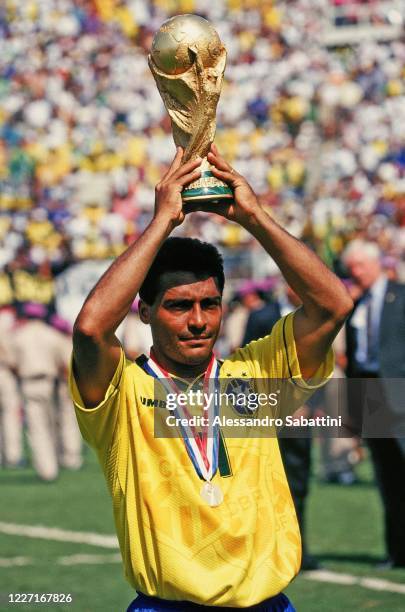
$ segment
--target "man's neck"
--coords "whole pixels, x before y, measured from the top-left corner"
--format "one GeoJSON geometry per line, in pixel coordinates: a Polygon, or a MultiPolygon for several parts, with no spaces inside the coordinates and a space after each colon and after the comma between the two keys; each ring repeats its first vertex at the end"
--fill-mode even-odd
{"type": "Polygon", "coordinates": [[[208,359],[201,363],[193,365],[189,364],[183,364],[166,357],[159,349],[152,345],[151,356],[158,364],[158,365],[169,373],[180,378],[192,379],[202,374],[206,371],[211,359],[211,354],[208,359]]]}

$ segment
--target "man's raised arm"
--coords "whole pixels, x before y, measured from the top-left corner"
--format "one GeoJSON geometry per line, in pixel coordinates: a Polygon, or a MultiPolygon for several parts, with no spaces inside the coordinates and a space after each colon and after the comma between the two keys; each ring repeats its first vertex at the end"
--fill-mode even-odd
{"type": "Polygon", "coordinates": [[[321,365],[334,338],[353,308],[353,302],[343,284],[306,245],[292,236],[277,224],[261,207],[253,191],[244,178],[233,170],[219,154],[214,144],[207,158],[214,167],[213,173],[233,187],[235,198],[231,205],[209,209],[239,223],[256,238],[277,264],[286,280],[302,301],[302,306],[294,316],[294,334],[301,371],[304,378],[311,378],[321,365]]]}
{"type": "Polygon", "coordinates": [[[73,364],[76,381],[84,404],[89,408],[96,406],[103,398],[119,362],[120,354],[120,344],[114,332],[127,314],[161,245],[175,227],[183,222],[184,216],[182,209],[181,191],[183,186],[197,179],[200,175],[200,171],[195,169],[202,163],[200,159],[181,165],[183,150],[178,148],[176,156],[167,173],[156,188],[155,210],[153,219],[142,235],[116,259],[94,287],[87,298],[75,322],[73,336],[73,364]]]}

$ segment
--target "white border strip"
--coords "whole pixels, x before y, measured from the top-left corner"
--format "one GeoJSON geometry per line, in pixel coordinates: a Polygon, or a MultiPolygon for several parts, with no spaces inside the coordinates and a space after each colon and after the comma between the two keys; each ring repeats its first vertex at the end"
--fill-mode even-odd
{"type": "Polygon", "coordinates": [[[371,590],[391,592],[405,595],[405,585],[379,578],[365,577],[360,577],[349,574],[345,574],[326,570],[305,571],[301,575],[304,579],[320,582],[330,583],[351,586],[360,586],[371,590]]]}
{"type": "MultiPolygon", "coordinates": [[[[56,563],[59,565],[66,566],[88,564],[102,564],[121,563],[122,559],[120,553],[104,555],[78,554],[56,558],[56,563]]],[[[20,567],[30,565],[37,565],[37,560],[29,557],[16,557],[4,558],[0,558],[0,568],[20,567]]]]}
{"type": "Polygon", "coordinates": [[[58,528],[51,528],[43,526],[39,526],[16,524],[12,523],[0,522],[0,533],[19,536],[74,543],[80,543],[106,548],[116,549],[119,547],[117,538],[113,535],[105,535],[88,532],[79,532],[66,530],[58,528]]]}
{"type": "Polygon", "coordinates": [[[15,567],[30,565],[34,562],[33,561],[32,559],[28,557],[13,557],[9,558],[0,558],[0,568],[15,567]]]}
{"type": "Polygon", "coordinates": [[[122,558],[120,554],[116,553],[117,554],[103,555],[78,554],[61,557],[56,560],[57,564],[67,566],[85,564],[99,564],[118,563],[122,563],[122,558]]]}

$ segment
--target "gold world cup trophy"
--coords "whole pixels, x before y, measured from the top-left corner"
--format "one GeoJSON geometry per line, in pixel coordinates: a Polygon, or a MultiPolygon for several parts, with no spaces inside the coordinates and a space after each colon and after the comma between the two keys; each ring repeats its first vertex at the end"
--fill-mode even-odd
{"type": "Polygon", "coordinates": [[[212,174],[210,165],[207,160],[207,154],[214,139],[216,127],[216,110],[220,94],[226,62],[226,50],[213,26],[205,19],[196,15],[185,14],[173,17],[162,24],[154,37],[150,54],[148,58],[149,65],[166,108],[170,116],[175,144],[184,148],[183,164],[200,156],[203,160],[201,166],[201,177],[183,189],[182,198],[187,211],[202,209],[205,203],[218,203],[231,200],[233,196],[231,188],[212,174]]]}

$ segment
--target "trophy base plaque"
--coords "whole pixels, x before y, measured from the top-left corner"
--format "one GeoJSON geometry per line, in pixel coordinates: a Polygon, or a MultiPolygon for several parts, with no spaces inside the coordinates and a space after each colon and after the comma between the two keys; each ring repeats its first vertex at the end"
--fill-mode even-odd
{"type": "Polygon", "coordinates": [[[214,204],[224,202],[230,202],[234,198],[232,189],[225,183],[214,176],[210,170],[208,164],[204,165],[204,169],[201,174],[201,177],[182,190],[182,199],[187,211],[203,209],[204,204],[214,204]]]}

